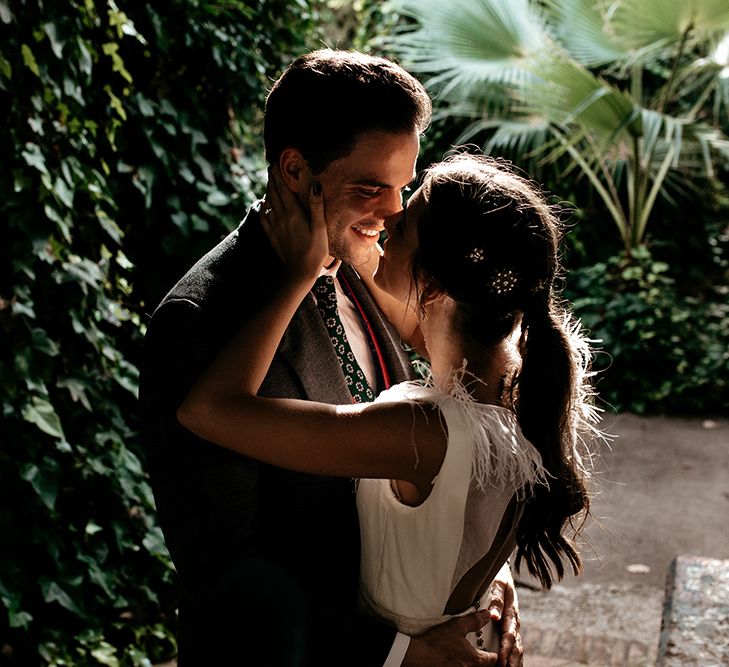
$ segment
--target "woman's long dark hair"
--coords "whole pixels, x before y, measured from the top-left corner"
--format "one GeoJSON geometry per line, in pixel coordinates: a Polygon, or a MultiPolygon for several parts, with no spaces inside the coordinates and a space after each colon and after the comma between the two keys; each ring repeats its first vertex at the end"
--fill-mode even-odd
{"type": "Polygon", "coordinates": [[[586,452],[580,452],[586,431],[594,430],[588,367],[591,352],[584,336],[556,295],[554,284],[559,272],[558,247],[562,232],[557,209],[549,205],[537,186],[498,160],[479,155],[456,154],[426,170],[422,186],[427,205],[418,225],[418,248],[413,259],[413,278],[421,290],[421,303],[431,293],[445,293],[456,303],[456,327],[460,334],[488,349],[504,340],[521,323],[521,364],[510,380],[504,402],[515,410],[523,434],[540,452],[550,485],[535,485],[518,526],[516,568],[525,560],[529,572],[547,588],[563,577],[565,560],[576,574],[581,570],[581,560],[573,539],[564,533],[569,524],[576,535],[588,509],[586,452]]]}

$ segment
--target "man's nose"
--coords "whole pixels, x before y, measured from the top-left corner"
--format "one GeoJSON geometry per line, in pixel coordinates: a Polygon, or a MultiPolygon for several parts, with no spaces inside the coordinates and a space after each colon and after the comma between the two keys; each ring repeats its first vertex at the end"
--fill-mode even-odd
{"type": "Polygon", "coordinates": [[[380,199],[376,211],[374,212],[377,217],[384,220],[398,213],[402,210],[402,195],[400,191],[396,190],[392,190],[383,195],[380,199]]]}

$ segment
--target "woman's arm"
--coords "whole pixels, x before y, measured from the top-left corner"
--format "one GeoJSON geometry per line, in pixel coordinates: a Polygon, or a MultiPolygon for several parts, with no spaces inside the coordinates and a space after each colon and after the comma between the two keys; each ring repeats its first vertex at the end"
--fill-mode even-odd
{"type": "Polygon", "coordinates": [[[320,194],[311,192],[311,223],[288,224],[278,220],[267,225],[274,245],[287,267],[280,288],[269,302],[243,325],[194,384],[177,411],[179,422],[200,437],[248,456],[282,467],[305,472],[341,476],[389,478],[411,482],[427,493],[431,481],[439,469],[445,452],[446,436],[433,407],[414,408],[410,403],[373,404],[366,406],[335,406],[291,399],[265,399],[256,396],[284,333],[294,313],[309,291],[328,252],[323,200],[320,194]]]}
{"type": "Polygon", "coordinates": [[[446,435],[440,423],[437,408],[430,406],[416,407],[409,403],[379,403],[362,406],[334,406],[301,400],[260,398],[246,393],[211,393],[206,386],[212,383],[203,377],[195,386],[178,410],[178,418],[181,424],[202,438],[258,460],[295,471],[332,476],[395,479],[409,482],[426,495],[445,455],[446,435]]]}

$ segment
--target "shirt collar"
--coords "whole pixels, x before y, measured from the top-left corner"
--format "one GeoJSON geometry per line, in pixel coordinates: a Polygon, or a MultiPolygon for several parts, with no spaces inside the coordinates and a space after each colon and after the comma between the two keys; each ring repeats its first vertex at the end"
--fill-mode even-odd
{"type": "Polygon", "coordinates": [[[341,260],[335,259],[333,263],[327,267],[322,267],[318,277],[329,276],[333,278],[336,277],[338,271],[341,265],[341,260]]]}

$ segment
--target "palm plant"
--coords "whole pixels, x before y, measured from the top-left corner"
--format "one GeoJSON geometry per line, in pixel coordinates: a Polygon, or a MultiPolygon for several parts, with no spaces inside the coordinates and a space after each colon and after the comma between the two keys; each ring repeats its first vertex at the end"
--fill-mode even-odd
{"type": "Polygon", "coordinates": [[[721,127],[726,128],[729,103],[729,0],[403,0],[393,0],[394,9],[412,20],[387,43],[411,71],[421,74],[436,97],[436,115],[468,120],[458,143],[486,136],[483,149],[538,164],[557,163],[568,173],[576,169],[587,177],[617,225],[627,253],[643,243],[650,215],[659,194],[672,200],[685,188],[713,177],[716,159],[729,160],[729,143],[721,127]]]}

